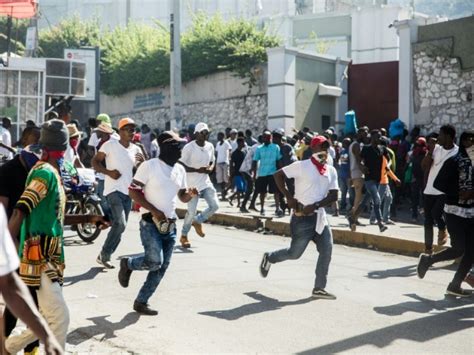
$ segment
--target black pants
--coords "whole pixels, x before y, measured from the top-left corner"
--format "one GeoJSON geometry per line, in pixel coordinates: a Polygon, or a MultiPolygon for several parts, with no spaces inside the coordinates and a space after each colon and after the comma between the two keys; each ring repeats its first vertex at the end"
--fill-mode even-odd
{"type": "MultiPolygon", "coordinates": [[[[17,322],[16,316],[10,311],[8,307],[6,307],[3,314],[4,322],[4,329],[5,337],[8,337],[16,326],[17,322]]],[[[39,339],[25,346],[24,352],[31,352],[37,347],[39,347],[39,339]]],[[[38,301],[37,296],[36,289],[31,287],[28,288],[36,306],[38,307],[38,301]]]]}
{"type": "MultiPolygon", "coordinates": [[[[293,178],[289,179],[290,178],[285,178],[285,183],[287,188],[291,195],[292,196],[294,196],[295,188],[294,180],[293,178]]],[[[280,202],[280,206],[284,211],[287,207],[287,205],[283,193],[281,193],[279,194],[280,202]]]]}
{"type": "Polygon", "coordinates": [[[242,175],[246,182],[246,189],[243,201],[242,200],[241,208],[244,209],[246,208],[246,205],[253,191],[253,188],[254,182],[252,178],[249,174],[245,173],[242,173],[242,175]]]}
{"type": "Polygon", "coordinates": [[[432,249],[433,243],[433,228],[435,221],[439,230],[446,230],[446,225],[443,210],[445,203],[445,195],[433,195],[423,194],[424,213],[425,215],[424,227],[425,249],[432,249]]]}
{"type": "Polygon", "coordinates": [[[446,218],[447,226],[450,236],[452,246],[440,252],[433,255],[431,259],[433,264],[434,263],[442,261],[453,260],[461,256],[462,258],[458,268],[453,279],[452,284],[456,286],[460,286],[462,282],[472,267],[474,260],[474,218],[464,218],[451,214],[446,213],[446,218]]]}
{"type": "Polygon", "coordinates": [[[422,199],[422,182],[420,181],[415,181],[411,183],[411,200],[412,218],[417,218],[418,216],[418,208],[422,199]]]}

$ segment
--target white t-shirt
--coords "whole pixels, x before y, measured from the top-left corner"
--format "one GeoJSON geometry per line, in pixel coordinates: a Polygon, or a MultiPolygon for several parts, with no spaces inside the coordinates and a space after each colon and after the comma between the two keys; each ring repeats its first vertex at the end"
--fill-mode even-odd
{"type": "Polygon", "coordinates": [[[433,186],[435,180],[445,161],[458,153],[459,148],[456,144],[452,149],[448,150],[444,149],[443,147],[437,144],[434,149],[432,156],[433,160],[432,165],[430,169],[428,178],[424,193],[428,195],[441,195],[444,194],[433,186]]]}
{"type": "Polygon", "coordinates": [[[321,175],[310,159],[298,161],[287,166],[282,169],[287,177],[295,179],[295,198],[302,204],[306,206],[320,201],[325,198],[330,190],[338,190],[338,179],[336,170],[333,166],[327,165],[326,171],[324,175],[321,175]]]}
{"type": "Polygon", "coordinates": [[[15,271],[19,266],[19,260],[17,251],[15,247],[8,228],[8,222],[4,207],[0,203],[0,276],[4,276],[10,273],[15,271]]]}
{"type": "Polygon", "coordinates": [[[134,177],[135,180],[145,185],[143,189],[146,200],[152,204],[156,208],[163,212],[167,218],[177,218],[175,211],[177,199],[177,191],[187,188],[186,179],[186,173],[184,167],[177,163],[172,167],[165,163],[159,159],[155,158],[144,162],[140,165],[134,177]]]}
{"type": "Polygon", "coordinates": [[[237,139],[233,140],[229,139],[228,142],[230,143],[231,147],[231,153],[232,153],[236,150],[238,146],[237,139]]]}
{"type": "Polygon", "coordinates": [[[254,145],[249,148],[248,147],[247,153],[241,166],[239,170],[240,172],[244,172],[248,174],[250,174],[251,168],[252,170],[253,157],[259,145],[258,144],[254,144],[254,145]]]}
{"type": "Polygon", "coordinates": [[[233,148],[229,141],[226,140],[225,139],[221,145],[221,142],[217,142],[215,147],[217,155],[216,163],[219,164],[223,163],[228,164],[230,163],[230,151],[234,149],[233,148]]]}
{"type": "Polygon", "coordinates": [[[141,152],[139,147],[132,143],[126,149],[118,140],[109,140],[101,146],[99,151],[106,155],[105,159],[106,165],[108,170],[117,170],[121,173],[121,177],[119,179],[115,180],[108,176],[105,176],[104,195],[106,196],[113,192],[118,191],[128,195],[128,188],[132,181],[133,177],[133,169],[136,163],[136,154],[141,152]]]}
{"type": "MultiPolygon", "coordinates": [[[[203,147],[199,146],[195,141],[192,141],[187,144],[183,148],[180,161],[189,167],[197,169],[210,166],[215,161],[214,148],[212,144],[206,141],[203,147]]],[[[209,187],[213,187],[213,186],[208,174],[194,173],[187,172],[187,185],[190,187],[194,187],[201,191],[209,187]]]]}
{"type": "MultiPolygon", "coordinates": [[[[94,149],[96,153],[97,151],[97,147],[99,144],[101,140],[97,135],[96,132],[92,132],[88,142],[88,146],[92,146],[94,149]]],[[[115,132],[110,136],[110,140],[117,140],[117,142],[120,138],[120,136],[116,133],[115,132]]],[[[105,178],[105,176],[101,173],[96,172],[96,178],[100,180],[104,180],[105,178]]]]}
{"type": "MultiPolygon", "coordinates": [[[[11,135],[9,131],[5,128],[1,126],[0,127],[0,141],[6,145],[11,147],[12,146],[11,135]]],[[[13,153],[8,150],[8,149],[0,147],[0,155],[6,156],[8,160],[9,160],[13,158],[13,153]]]]}

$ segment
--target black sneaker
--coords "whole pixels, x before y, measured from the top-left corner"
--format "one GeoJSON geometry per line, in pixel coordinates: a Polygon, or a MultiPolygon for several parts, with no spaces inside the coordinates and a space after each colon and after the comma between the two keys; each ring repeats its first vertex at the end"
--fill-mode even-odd
{"type": "Polygon", "coordinates": [[[133,309],[137,312],[141,314],[148,315],[157,315],[158,313],[158,311],[151,308],[150,308],[148,304],[141,303],[137,301],[135,301],[133,307],[133,309]]]}
{"type": "Polygon", "coordinates": [[[459,286],[456,286],[451,283],[450,283],[447,288],[446,293],[448,295],[450,295],[458,297],[470,297],[472,294],[472,292],[468,290],[463,289],[459,286]]]}
{"type": "Polygon", "coordinates": [[[379,224],[379,229],[381,233],[386,231],[388,228],[387,226],[382,223],[379,224]]]}
{"type": "Polygon", "coordinates": [[[420,279],[423,279],[427,271],[431,265],[431,257],[427,254],[423,254],[422,252],[419,257],[419,262],[417,268],[417,274],[420,279]]]}
{"type": "Polygon", "coordinates": [[[99,254],[96,260],[98,264],[102,265],[103,266],[108,269],[114,269],[115,267],[114,265],[109,262],[111,261],[106,261],[102,260],[101,254],[99,254]]]}
{"type": "Polygon", "coordinates": [[[283,217],[284,215],[284,213],[282,209],[278,209],[275,211],[275,215],[278,217],[283,217]]]}
{"type": "Polygon", "coordinates": [[[347,216],[347,219],[349,224],[349,228],[350,228],[352,232],[355,232],[357,227],[355,222],[351,215],[347,216]]]}
{"type": "Polygon", "coordinates": [[[240,210],[241,213],[250,213],[249,210],[248,211],[245,207],[241,207],[240,210]]]}
{"type": "Polygon", "coordinates": [[[268,257],[269,253],[264,253],[262,259],[260,266],[260,273],[263,278],[266,278],[268,274],[271,264],[268,260],[268,257]]]}
{"type": "Polygon", "coordinates": [[[312,292],[312,296],[313,298],[322,299],[335,300],[337,297],[323,289],[319,288],[314,288],[312,292]]]}
{"type": "Polygon", "coordinates": [[[125,288],[129,287],[129,282],[131,274],[132,274],[132,270],[129,269],[128,264],[128,258],[122,258],[120,262],[120,267],[118,275],[118,279],[121,286],[125,288]]]}
{"type": "Polygon", "coordinates": [[[261,216],[265,216],[265,210],[263,209],[261,209],[260,214],[261,216]]]}

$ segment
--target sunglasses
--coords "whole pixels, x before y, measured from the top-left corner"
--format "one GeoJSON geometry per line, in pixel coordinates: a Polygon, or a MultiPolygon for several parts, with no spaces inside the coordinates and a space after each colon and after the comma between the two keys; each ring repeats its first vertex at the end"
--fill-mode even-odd
{"type": "Polygon", "coordinates": [[[125,127],[121,129],[121,130],[133,133],[134,131],[135,133],[135,127],[125,127]]]}

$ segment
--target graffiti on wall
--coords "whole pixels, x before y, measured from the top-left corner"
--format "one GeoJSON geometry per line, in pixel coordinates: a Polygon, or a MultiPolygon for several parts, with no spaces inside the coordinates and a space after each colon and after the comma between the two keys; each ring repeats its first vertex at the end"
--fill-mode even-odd
{"type": "Polygon", "coordinates": [[[133,109],[136,110],[153,107],[158,107],[162,106],[164,101],[165,97],[161,91],[157,93],[150,93],[142,95],[138,95],[134,97],[133,104],[133,109]]]}

